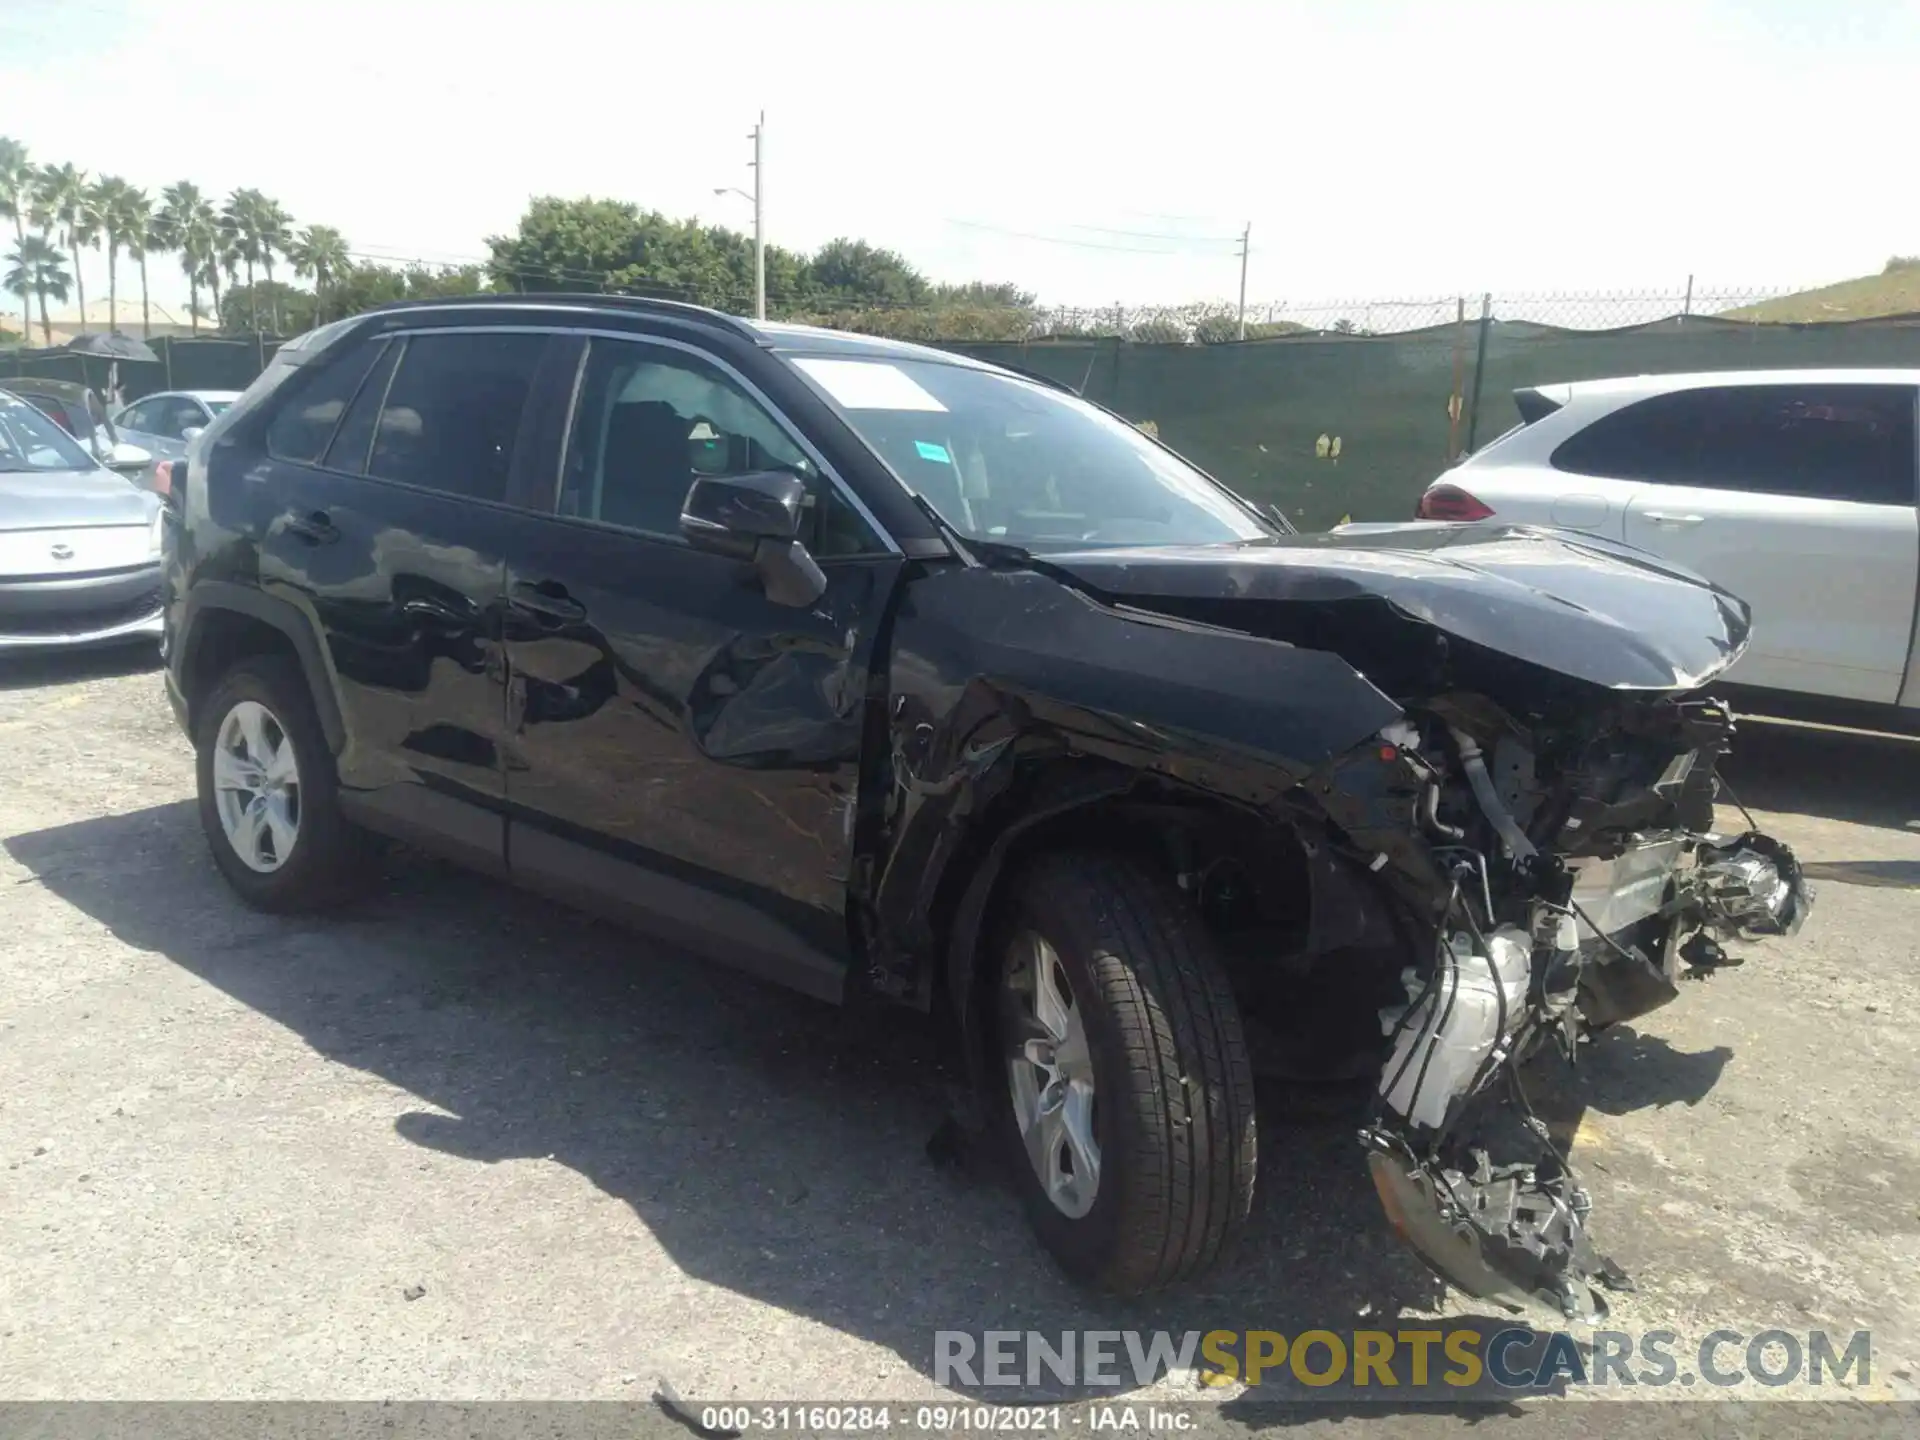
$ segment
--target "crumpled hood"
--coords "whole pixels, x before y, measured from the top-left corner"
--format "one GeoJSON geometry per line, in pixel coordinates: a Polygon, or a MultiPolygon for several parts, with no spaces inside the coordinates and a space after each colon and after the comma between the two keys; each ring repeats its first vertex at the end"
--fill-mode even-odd
{"type": "Polygon", "coordinates": [[[1160,609],[1181,601],[1318,606],[1376,599],[1451,636],[1608,689],[1693,690],[1737,661],[1750,633],[1750,612],[1744,602],[1699,577],[1625,545],[1566,532],[1495,523],[1372,528],[1366,532],[1301,535],[1239,545],[1115,549],[1046,555],[1043,563],[1065,572],[1110,601],[1160,609]]]}
{"type": "Polygon", "coordinates": [[[160,501],[114,471],[103,469],[75,471],[0,472],[0,531],[99,527],[147,525],[160,501]]]}

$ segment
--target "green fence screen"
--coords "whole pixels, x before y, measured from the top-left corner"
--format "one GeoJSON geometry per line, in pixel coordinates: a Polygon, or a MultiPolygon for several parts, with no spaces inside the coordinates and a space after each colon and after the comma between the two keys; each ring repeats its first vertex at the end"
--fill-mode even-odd
{"type": "Polygon", "coordinates": [[[1753,324],[1694,317],[1610,331],[1567,330],[1516,321],[1489,324],[1478,417],[1469,414],[1479,343],[1478,322],[1386,335],[1312,335],[1214,345],[1149,345],[1106,340],[953,345],[965,354],[1058,379],[1136,423],[1151,422],[1160,438],[1248,497],[1278,504],[1300,528],[1323,529],[1342,520],[1408,519],[1421,490],[1448,467],[1449,444],[1464,449],[1470,426],[1482,446],[1518,421],[1512,390],[1529,385],[1635,374],[1740,369],[1852,366],[1920,366],[1920,317],[1823,325],[1753,324]],[[1463,401],[1457,424],[1449,415],[1457,368],[1463,401]]]}
{"type": "MultiPolygon", "coordinates": [[[[1808,367],[1920,367],[1920,316],[1826,324],[1757,324],[1694,316],[1613,330],[1562,329],[1523,321],[1491,321],[1486,328],[1483,367],[1475,385],[1482,340],[1478,321],[1381,335],[1317,333],[1225,344],[1149,344],[1111,338],[949,345],[954,351],[1054,378],[1137,423],[1150,423],[1162,439],[1250,498],[1279,505],[1300,528],[1323,529],[1341,520],[1406,519],[1421,491],[1473,437],[1483,445],[1518,421],[1511,392],[1522,386],[1633,374],[1808,367]]],[[[153,340],[160,364],[120,362],[121,389],[128,401],[165,388],[243,389],[260,371],[280,343],[268,337],[153,340]]],[[[105,391],[108,363],[61,350],[0,354],[0,386],[9,374],[84,380],[105,391]]]]}

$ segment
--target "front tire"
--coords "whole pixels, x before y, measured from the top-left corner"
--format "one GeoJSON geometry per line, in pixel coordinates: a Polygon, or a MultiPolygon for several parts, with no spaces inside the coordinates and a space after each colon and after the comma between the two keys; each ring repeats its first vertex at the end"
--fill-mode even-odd
{"type": "Polygon", "coordinates": [[[218,869],[246,902],[262,910],[282,912],[316,908],[338,898],[352,869],[351,831],[340,814],[333,760],[321,731],[303,672],[288,658],[271,655],[246,657],[221,679],[201,706],[196,738],[199,814],[218,869]]]}
{"type": "Polygon", "coordinates": [[[1040,857],[1021,874],[999,929],[999,1039],[1004,1098],[999,1106],[1021,1194],[1039,1239],[1067,1272],[1081,1282],[1121,1295],[1146,1294],[1211,1268],[1237,1237],[1250,1210],[1256,1170],[1256,1125],[1251,1067],[1238,1008],[1198,916],[1159,874],[1114,855],[1068,851],[1040,857]]]}

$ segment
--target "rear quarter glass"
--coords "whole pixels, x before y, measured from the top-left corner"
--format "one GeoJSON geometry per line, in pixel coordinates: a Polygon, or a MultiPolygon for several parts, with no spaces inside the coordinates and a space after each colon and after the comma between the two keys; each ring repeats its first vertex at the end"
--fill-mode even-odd
{"type": "Polygon", "coordinates": [[[1481,461],[1510,442],[1513,438],[1527,429],[1529,422],[1523,421],[1514,424],[1494,438],[1462,458],[1460,464],[1464,465],[1481,461]]]}

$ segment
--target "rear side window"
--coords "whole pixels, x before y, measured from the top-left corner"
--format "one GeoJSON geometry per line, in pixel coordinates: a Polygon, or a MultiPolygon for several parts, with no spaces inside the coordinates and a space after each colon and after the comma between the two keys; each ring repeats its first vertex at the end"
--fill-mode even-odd
{"type": "Polygon", "coordinates": [[[371,446],[375,425],[390,382],[394,364],[404,347],[403,341],[378,346],[378,357],[360,385],[358,392],[325,453],[325,468],[363,475],[371,446]]]}
{"type": "Polygon", "coordinates": [[[408,338],[378,415],[365,472],[372,477],[485,500],[501,501],[506,494],[514,444],[525,404],[549,337],[542,332],[421,334],[408,338]]]}
{"type": "Polygon", "coordinates": [[[1653,397],[1601,418],[1562,444],[1551,457],[1555,468],[1576,473],[1671,484],[1879,504],[1915,504],[1914,390],[1898,386],[1776,386],[1705,387],[1653,397]]]}
{"type": "Polygon", "coordinates": [[[266,429],[266,447],[275,458],[306,464],[317,463],[370,367],[386,347],[384,342],[353,347],[325,362],[283,402],[266,429]]]}

